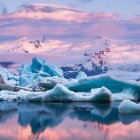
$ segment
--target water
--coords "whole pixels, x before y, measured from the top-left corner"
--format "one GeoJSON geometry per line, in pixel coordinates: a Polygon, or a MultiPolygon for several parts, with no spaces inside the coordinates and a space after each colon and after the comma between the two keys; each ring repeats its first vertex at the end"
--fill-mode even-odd
{"type": "Polygon", "coordinates": [[[98,140],[140,140],[140,114],[123,115],[118,113],[118,109],[117,109],[119,102],[110,103],[20,103],[4,102],[0,102],[0,140],[93,140],[91,139],[98,140]]]}

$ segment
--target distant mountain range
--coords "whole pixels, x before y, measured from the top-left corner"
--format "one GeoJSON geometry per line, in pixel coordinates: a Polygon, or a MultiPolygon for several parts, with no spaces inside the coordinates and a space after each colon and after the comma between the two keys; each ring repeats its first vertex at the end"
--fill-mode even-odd
{"type": "Polygon", "coordinates": [[[57,56],[62,56],[59,61],[65,61],[67,65],[64,65],[59,66],[63,69],[65,77],[69,78],[74,77],[81,71],[85,72],[88,76],[97,74],[104,73],[109,69],[113,69],[131,71],[136,71],[140,70],[139,59],[140,61],[140,48],[138,44],[134,45],[123,43],[127,40],[123,40],[118,41],[119,38],[112,37],[108,35],[109,32],[112,33],[112,31],[108,31],[108,28],[104,28],[112,25],[107,23],[103,27],[104,21],[110,21],[110,23],[114,23],[117,19],[117,15],[113,14],[105,13],[91,13],[72,8],[73,7],[59,6],[48,4],[35,4],[31,5],[23,5],[20,10],[16,11],[16,12],[3,15],[0,15],[0,28],[1,32],[0,39],[0,65],[8,68],[16,65],[16,66],[31,60],[34,56],[47,58],[47,56],[53,56],[50,58],[55,65],[57,56]],[[67,62],[70,56],[72,59],[73,64],[67,62]],[[80,60],[84,58],[84,62],[80,60]],[[15,60],[19,60],[16,63],[15,60]],[[102,23],[101,25],[97,23],[102,23]]]}
{"type": "Polygon", "coordinates": [[[64,76],[67,78],[75,78],[81,70],[82,71],[84,72],[88,75],[86,76],[90,76],[100,74],[107,72],[108,68],[107,66],[108,60],[108,55],[110,52],[110,41],[106,40],[106,44],[105,42],[106,48],[104,48],[104,49],[97,52],[91,53],[87,53],[85,52],[84,56],[87,57],[87,62],[83,64],[78,64],[66,66],[61,66],[61,68],[64,72],[64,76]]]}

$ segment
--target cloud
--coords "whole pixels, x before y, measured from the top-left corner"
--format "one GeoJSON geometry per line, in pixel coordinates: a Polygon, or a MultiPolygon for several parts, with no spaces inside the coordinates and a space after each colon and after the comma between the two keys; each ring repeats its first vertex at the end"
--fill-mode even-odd
{"type": "Polygon", "coordinates": [[[111,38],[120,38],[122,37],[127,38],[128,34],[131,34],[132,38],[136,33],[137,35],[140,30],[139,21],[139,17],[135,18],[136,19],[122,20],[119,15],[110,13],[93,13],[85,12],[75,9],[69,7],[52,5],[46,4],[35,4],[33,5],[23,5],[24,9],[21,10],[11,14],[3,15],[0,16],[1,23],[0,24],[1,35],[14,36],[28,36],[45,34],[49,36],[53,36],[72,37],[93,37],[96,35],[100,35],[105,36],[111,38]]]}
{"type": "MultiPolygon", "coordinates": [[[[98,40],[96,36],[101,36],[105,38],[109,38],[111,40],[125,43],[122,45],[116,45],[116,47],[121,47],[131,45],[135,45],[140,46],[139,38],[140,34],[139,16],[134,18],[128,19],[122,19],[120,15],[109,13],[105,13],[101,12],[99,13],[95,13],[85,12],[80,10],[65,6],[52,5],[48,4],[34,4],[32,5],[25,5],[18,11],[12,14],[0,15],[0,32],[1,30],[0,38],[18,38],[26,36],[27,37],[32,37],[45,35],[49,41],[46,45],[47,54],[51,54],[52,52],[56,54],[74,55],[78,56],[82,54],[86,51],[93,51],[97,49],[100,49],[105,46],[103,40],[98,40]]],[[[6,48],[1,45],[0,50],[6,48]]],[[[7,43],[6,46],[10,46],[7,43]]]]}
{"type": "Polygon", "coordinates": [[[83,3],[85,3],[93,1],[94,0],[79,0],[83,3]]]}
{"type": "Polygon", "coordinates": [[[0,13],[2,14],[6,14],[8,12],[6,7],[2,4],[0,2],[0,13]]]}

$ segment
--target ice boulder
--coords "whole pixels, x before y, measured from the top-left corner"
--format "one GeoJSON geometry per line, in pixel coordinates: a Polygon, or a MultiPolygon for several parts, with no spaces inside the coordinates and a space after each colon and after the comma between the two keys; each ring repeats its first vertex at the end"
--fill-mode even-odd
{"type": "Polygon", "coordinates": [[[51,65],[47,64],[47,63],[45,59],[40,59],[35,57],[35,58],[32,59],[32,64],[30,66],[31,71],[34,73],[39,73],[45,76],[46,73],[46,76],[52,76],[50,77],[54,76],[63,77],[63,73],[61,69],[54,65],[51,65]]]}
{"type": "Polygon", "coordinates": [[[122,102],[121,103],[118,108],[120,113],[140,113],[140,104],[135,103],[129,100],[125,100],[122,102]]]}
{"type": "Polygon", "coordinates": [[[40,77],[32,84],[32,87],[33,91],[38,91],[36,90],[41,89],[43,91],[49,90],[54,88],[57,84],[60,84],[65,85],[63,84],[68,83],[68,80],[64,78],[61,78],[57,76],[52,76],[54,77],[48,77],[44,78],[40,77]]]}
{"type": "MultiPolygon", "coordinates": [[[[92,90],[90,89],[101,88],[103,86],[110,90],[112,94],[118,94],[118,93],[122,95],[129,95],[126,97],[130,97],[132,99],[136,100],[140,100],[140,83],[135,81],[129,81],[121,80],[117,78],[104,74],[104,75],[93,76],[77,80],[72,80],[74,81],[65,84],[65,88],[66,87],[70,90],[76,92],[89,92],[92,90]]],[[[116,98],[115,96],[114,100],[116,98]]],[[[121,96],[124,97],[126,96],[121,96]]],[[[123,100],[126,98],[122,99],[123,100]]]]}
{"type": "Polygon", "coordinates": [[[111,95],[109,91],[107,89],[103,88],[101,90],[99,89],[88,93],[80,92],[75,92],[71,91],[62,85],[61,84],[57,84],[53,89],[47,91],[41,92],[36,92],[21,90],[17,92],[7,91],[0,91],[0,100],[13,101],[13,100],[20,101],[47,101],[52,102],[57,101],[61,102],[72,101],[81,101],[85,102],[90,101],[111,101],[111,95]]]}
{"type": "Polygon", "coordinates": [[[23,87],[32,85],[34,82],[35,81],[40,77],[38,76],[40,75],[29,72],[26,72],[22,73],[19,77],[19,86],[22,86],[23,87]]]}
{"type": "Polygon", "coordinates": [[[44,78],[49,77],[57,76],[58,77],[63,78],[63,74],[62,70],[58,68],[59,67],[53,65],[49,65],[47,64],[45,59],[43,59],[33,58],[32,60],[32,64],[29,66],[22,65],[19,70],[19,86],[28,86],[30,85],[40,77],[44,78]]]}
{"type": "Polygon", "coordinates": [[[5,83],[12,85],[12,84],[15,85],[17,84],[19,80],[18,76],[15,75],[11,72],[5,68],[1,67],[0,68],[0,74],[5,83]]]}
{"type": "Polygon", "coordinates": [[[87,75],[83,72],[82,71],[80,72],[79,73],[76,78],[76,79],[80,79],[87,78],[87,75]]]}
{"type": "Polygon", "coordinates": [[[92,93],[94,94],[94,99],[97,101],[111,101],[111,97],[112,95],[111,91],[104,87],[100,87],[102,88],[92,89],[91,92],[92,93]]]}

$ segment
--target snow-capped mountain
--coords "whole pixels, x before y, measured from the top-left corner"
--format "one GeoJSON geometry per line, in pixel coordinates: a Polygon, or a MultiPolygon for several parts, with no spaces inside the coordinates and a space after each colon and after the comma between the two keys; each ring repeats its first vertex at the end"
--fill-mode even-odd
{"type": "Polygon", "coordinates": [[[104,48],[104,49],[97,52],[86,53],[85,51],[84,56],[88,58],[85,59],[88,60],[83,64],[77,64],[69,66],[62,66],[61,68],[64,72],[64,76],[67,78],[75,78],[78,74],[81,71],[85,73],[89,76],[100,74],[107,72],[108,68],[109,56],[111,52],[110,48],[111,44],[110,40],[107,40],[106,38],[105,43],[106,48],[104,48]]]}
{"type": "MultiPolygon", "coordinates": [[[[132,48],[129,46],[123,47],[120,49],[114,46],[110,40],[100,36],[96,36],[92,41],[87,39],[84,45],[90,45],[89,49],[85,49],[87,50],[81,52],[81,56],[84,60],[84,62],[80,63],[76,63],[68,65],[62,65],[60,66],[61,68],[64,72],[64,76],[67,78],[71,78],[71,77],[75,78],[78,74],[81,71],[85,72],[88,76],[95,75],[107,72],[107,70],[112,70],[133,71],[139,71],[140,69],[140,65],[135,63],[129,64],[124,61],[128,61],[124,58],[129,56],[131,58],[132,56],[134,60],[134,58],[133,53],[132,55],[130,50],[131,50],[135,53],[139,53],[138,52],[137,48],[132,48]],[[99,46],[98,48],[94,48],[94,46],[99,46]],[[118,65],[118,61],[122,63],[118,65]],[[92,47],[91,47],[93,44],[93,50],[92,47]]],[[[62,45],[62,44],[59,44],[60,40],[59,41],[52,40],[48,39],[45,35],[40,37],[31,37],[29,38],[25,37],[15,41],[9,45],[12,48],[7,47],[7,48],[6,52],[11,53],[22,53],[23,55],[30,54],[40,55],[43,54],[51,54],[53,49],[56,50],[57,47],[62,45]],[[55,46],[54,48],[52,47],[55,46]]],[[[69,44],[69,48],[72,45],[79,47],[82,45],[78,39],[74,42],[70,42],[75,44],[69,44]]],[[[5,66],[10,63],[3,63],[2,61],[1,65],[5,66]]],[[[58,53],[54,51],[53,51],[54,55],[58,53]]],[[[63,45],[65,44],[63,40],[61,40],[63,43],[63,45]]],[[[136,54],[136,59],[138,59],[136,54]]],[[[7,45],[8,47],[7,43],[4,45],[7,45]]],[[[70,39],[66,40],[69,41],[69,40],[70,39]]],[[[68,49],[64,50],[67,51],[67,50],[68,49]]]]}
{"type": "Polygon", "coordinates": [[[42,37],[42,39],[34,39],[23,37],[25,38],[22,38],[13,42],[13,48],[8,49],[7,52],[13,52],[28,53],[41,53],[47,51],[47,46],[45,41],[45,37],[42,37]]]}
{"type": "MultiPolygon", "coordinates": [[[[89,75],[102,73],[109,69],[114,70],[133,71],[140,70],[139,64],[140,56],[140,49],[139,44],[135,43],[129,44],[128,40],[124,40],[119,38],[122,30],[118,30],[123,26],[117,22],[119,19],[118,15],[107,13],[90,13],[85,11],[81,11],[77,9],[71,7],[54,5],[50,4],[34,4],[30,5],[24,5],[17,11],[12,13],[8,13],[4,15],[0,15],[0,28],[1,32],[0,37],[0,59],[1,65],[6,66],[10,64],[6,62],[16,63],[16,68],[18,64],[22,64],[31,61],[32,57],[36,56],[44,58],[48,61],[52,60],[51,63],[56,63],[66,72],[65,75],[72,73],[76,76],[79,71],[83,71],[89,75]],[[117,28],[116,36],[112,35],[112,31],[116,31],[117,28]],[[52,56],[52,57],[48,60],[48,57],[48,56],[52,56]],[[59,64],[60,61],[65,64],[59,64]]],[[[123,21],[124,26],[127,22],[128,21],[123,21]]]]}

